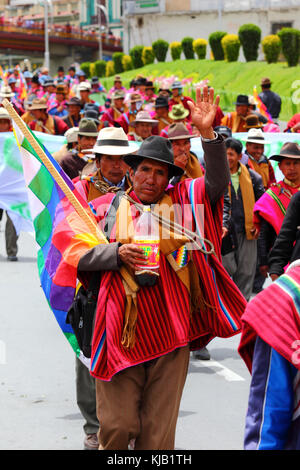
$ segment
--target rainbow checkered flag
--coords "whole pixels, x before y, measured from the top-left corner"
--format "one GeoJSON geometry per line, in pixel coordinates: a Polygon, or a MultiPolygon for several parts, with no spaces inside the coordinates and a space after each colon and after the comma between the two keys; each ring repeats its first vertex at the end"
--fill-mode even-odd
{"type": "Polygon", "coordinates": [[[78,357],[84,362],[89,363],[80,350],[74,333],[70,325],[66,323],[67,312],[73,301],[78,283],[76,250],[69,253],[65,245],[65,240],[61,232],[55,230],[59,226],[75,239],[78,248],[86,247],[87,250],[101,243],[107,243],[105,237],[99,230],[89,205],[77,192],[73,183],[43,145],[20,118],[22,126],[26,126],[27,139],[14,120],[14,131],[21,154],[25,181],[28,191],[29,205],[35,232],[35,237],[39,247],[37,258],[38,271],[42,288],[51,309],[63,333],[78,357]],[[39,147],[44,159],[36,151],[39,147]]]}

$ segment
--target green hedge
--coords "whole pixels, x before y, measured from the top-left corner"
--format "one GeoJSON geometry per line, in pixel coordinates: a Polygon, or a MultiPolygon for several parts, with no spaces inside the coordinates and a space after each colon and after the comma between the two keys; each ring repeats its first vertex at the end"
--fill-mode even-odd
{"type": "Polygon", "coordinates": [[[233,62],[238,60],[240,47],[240,42],[238,36],[234,34],[227,34],[222,38],[221,42],[224,52],[224,56],[226,61],[229,62],[233,62]]]}
{"type": "Polygon", "coordinates": [[[172,59],[173,60],[179,60],[182,52],[182,46],[181,42],[175,41],[171,43],[170,44],[170,51],[172,59]]]}
{"type": "Polygon", "coordinates": [[[145,46],[140,45],[136,45],[129,51],[129,55],[131,56],[134,69],[138,68],[143,67],[142,55],[144,47],[145,46]]]}
{"type": "Polygon", "coordinates": [[[90,70],[91,62],[83,62],[82,64],[81,62],[80,68],[86,75],[87,78],[90,78],[91,77],[90,70]]]}
{"type": "Polygon", "coordinates": [[[111,77],[109,76],[115,75],[114,63],[111,59],[110,61],[107,61],[106,66],[106,77],[111,77]]]}
{"type": "Polygon", "coordinates": [[[132,59],[130,55],[124,54],[122,58],[122,63],[124,71],[133,70],[134,68],[132,61],[132,59]]]}
{"type": "Polygon", "coordinates": [[[299,63],[300,49],[300,31],[294,28],[283,28],[277,33],[281,41],[283,54],[287,61],[289,66],[295,66],[299,63]]]}
{"type": "Polygon", "coordinates": [[[210,34],[208,39],[214,58],[214,60],[224,60],[224,51],[221,42],[222,39],[227,33],[223,31],[217,31],[215,32],[210,34]]]}
{"type": "Polygon", "coordinates": [[[95,72],[98,77],[104,77],[106,73],[106,61],[104,60],[99,60],[95,62],[95,72]]]}
{"type": "Polygon", "coordinates": [[[156,58],[158,62],[165,62],[169,46],[169,43],[166,41],[162,39],[158,39],[152,43],[152,47],[155,57],[156,58]]]}
{"type": "Polygon", "coordinates": [[[193,47],[194,51],[199,59],[205,59],[206,55],[207,47],[208,42],[204,39],[200,38],[193,40],[193,47]]]}
{"type": "Polygon", "coordinates": [[[142,54],[142,60],[144,65],[146,65],[154,63],[155,57],[153,50],[154,49],[150,46],[146,47],[144,47],[142,54]]]}
{"type": "Polygon", "coordinates": [[[114,65],[115,73],[118,74],[123,72],[124,70],[122,62],[122,57],[123,59],[124,53],[122,52],[114,52],[112,56],[112,61],[113,59],[114,65]]]}
{"type": "Polygon", "coordinates": [[[281,49],[281,43],[280,39],[278,35],[267,35],[262,41],[262,45],[263,51],[265,58],[268,63],[277,63],[281,49]]]}
{"type": "Polygon", "coordinates": [[[194,59],[194,54],[193,43],[194,39],[190,37],[186,37],[181,40],[182,48],[182,49],[186,59],[194,59]]]}
{"type": "Polygon", "coordinates": [[[247,62],[252,61],[256,61],[258,56],[258,49],[260,44],[261,38],[261,29],[257,26],[253,24],[244,24],[239,28],[238,35],[240,42],[242,46],[245,58],[247,62]]]}

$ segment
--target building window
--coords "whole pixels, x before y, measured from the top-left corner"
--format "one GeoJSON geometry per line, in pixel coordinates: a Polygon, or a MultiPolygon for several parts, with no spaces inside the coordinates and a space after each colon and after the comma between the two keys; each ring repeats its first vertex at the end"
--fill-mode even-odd
{"type": "Polygon", "coordinates": [[[293,25],[293,23],[291,22],[280,22],[278,23],[271,23],[271,33],[273,34],[277,34],[282,28],[287,27],[292,27],[293,25]]]}

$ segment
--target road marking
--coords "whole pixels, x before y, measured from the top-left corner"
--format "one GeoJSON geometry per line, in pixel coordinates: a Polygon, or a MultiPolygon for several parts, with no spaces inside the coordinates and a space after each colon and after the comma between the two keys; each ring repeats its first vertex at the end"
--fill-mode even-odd
{"type": "Polygon", "coordinates": [[[202,360],[198,360],[193,362],[193,366],[198,364],[205,367],[212,368],[216,368],[218,369],[214,372],[217,374],[221,376],[226,380],[231,382],[234,381],[245,381],[245,379],[228,368],[216,361],[208,360],[209,361],[202,360]]]}

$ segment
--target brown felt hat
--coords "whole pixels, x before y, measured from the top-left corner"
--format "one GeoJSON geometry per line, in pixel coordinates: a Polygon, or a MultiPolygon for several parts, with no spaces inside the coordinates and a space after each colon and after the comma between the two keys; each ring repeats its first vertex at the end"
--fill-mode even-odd
{"type": "Polygon", "coordinates": [[[261,85],[269,85],[271,84],[271,80],[269,78],[265,77],[266,78],[262,78],[261,83],[261,85]]]}
{"type": "Polygon", "coordinates": [[[190,139],[198,136],[195,134],[191,135],[184,123],[180,122],[178,123],[173,123],[169,126],[168,131],[168,139],[172,141],[173,140],[186,139],[190,139]]]}
{"type": "Polygon", "coordinates": [[[270,160],[272,160],[280,162],[285,158],[300,159],[300,147],[297,143],[293,142],[286,142],[282,147],[279,154],[270,156],[270,160]]]}
{"type": "Polygon", "coordinates": [[[246,123],[245,127],[248,129],[253,128],[260,128],[264,127],[260,120],[259,119],[258,115],[254,114],[251,114],[246,117],[246,119],[245,117],[246,123]]]}
{"type": "Polygon", "coordinates": [[[130,96],[129,100],[130,102],[131,103],[143,101],[143,100],[142,96],[138,93],[132,93],[130,96]]]}

